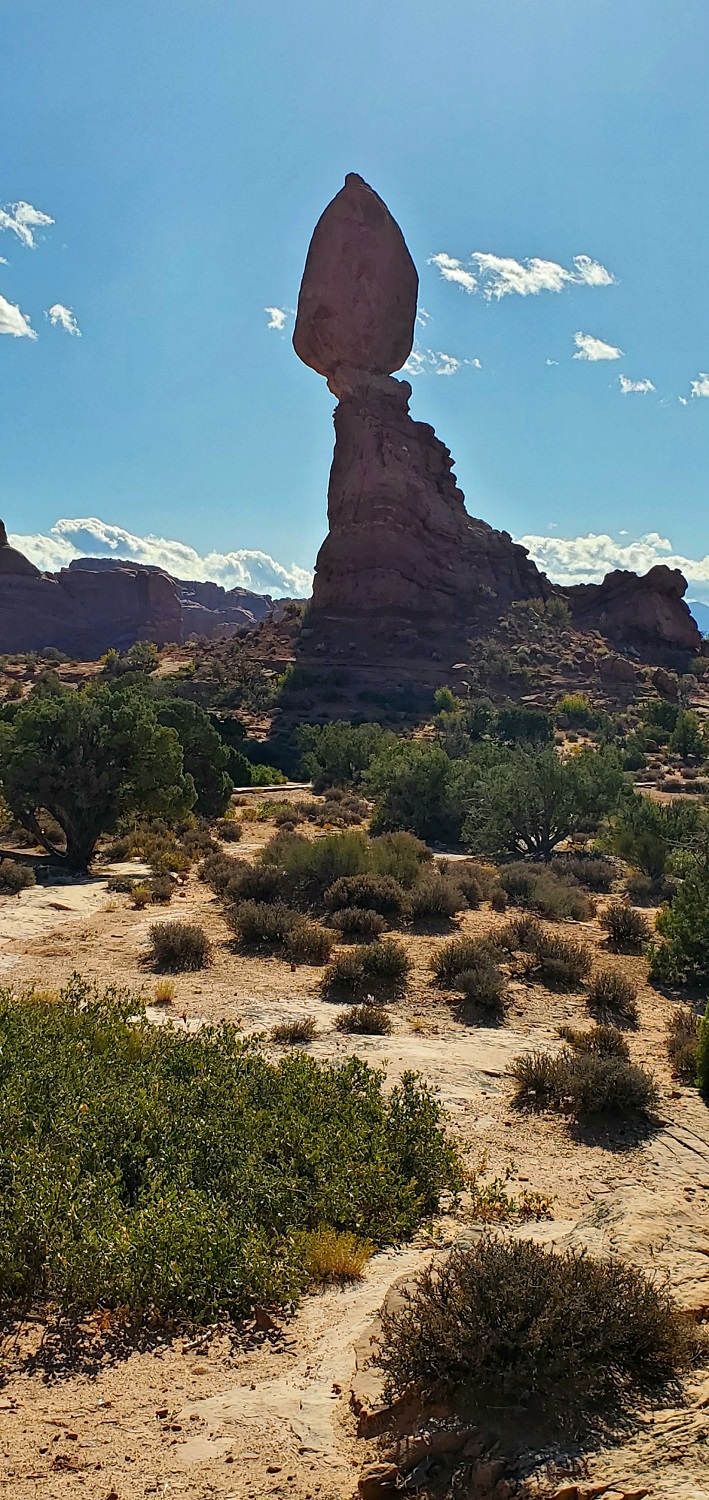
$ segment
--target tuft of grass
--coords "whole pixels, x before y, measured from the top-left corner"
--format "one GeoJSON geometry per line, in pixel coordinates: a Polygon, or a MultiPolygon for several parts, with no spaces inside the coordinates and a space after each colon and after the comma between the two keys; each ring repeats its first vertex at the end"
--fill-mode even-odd
{"type": "Polygon", "coordinates": [[[399,1397],[412,1386],[462,1399],[475,1414],[524,1411],[547,1427],[577,1431],[604,1418],[612,1422],[637,1397],[659,1391],[689,1363],[693,1347],[686,1320],[666,1293],[639,1271],[616,1260],[602,1261],[574,1251],[558,1252],[524,1240],[510,1242],[487,1234],[469,1249],[455,1250],[444,1263],[426,1267],[395,1308],[382,1313],[383,1339],[376,1362],[385,1372],[387,1398],[399,1397]]]}
{"type": "Polygon", "coordinates": [[[153,988],[153,997],[154,1003],[159,1005],[170,1004],[174,1001],[176,993],[176,987],[173,980],[166,978],[162,978],[156,982],[153,988]]]}
{"type": "Polygon", "coordinates": [[[149,961],[156,970],[169,972],[192,971],[203,969],[211,962],[211,946],[203,928],[197,924],[176,921],[155,923],[150,927],[150,948],[149,961]]]}
{"type": "Polygon", "coordinates": [[[136,910],[143,910],[151,903],[152,897],[150,887],[146,884],[142,883],[138,883],[133,885],[130,893],[133,906],[136,910]]]}
{"type": "Polygon", "coordinates": [[[638,1022],[637,989],[635,985],[618,972],[611,970],[604,970],[595,977],[589,989],[588,1003],[590,1011],[601,1020],[609,1018],[623,1021],[630,1026],[636,1026],[638,1022]]]}
{"type": "Polygon", "coordinates": [[[390,1034],[392,1030],[391,1021],[384,1007],[374,1002],[370,999],[360,1004],[350,1008],[340,1014],[335,1023],[338,1030],[349,1033],[380,1035],[390,1034]]]}
{"type": "Polygon", "coordinates": [[[667,1050],[673,1075],[680,1082],[691,1085],[696,1084],[698,1080],[701,1019],[688,1006],[680,1005],[673,1010],[668,1023],[667,1034],[667,1050]]]}
{"type": "Polygon", "coordinates": [[[271,1033],[271,1039],[274,1043],[293,1046],[306,1045],[313,1041],[317,1034],[317,1027],[314,1017],[308,1016],[296,1018],[292,1021],[280,1023],[273,1027],[271,1033]]]}
{"type": "Polygon", "coordinates": [[[381,1247],[408,1238],[439,1206],[442,1192],[462,1186],[462,1169],[455,1149],[445,1138],[442,1112],[434,1095],[410,1073],[389,1093],[381,1074],[356,1057],[337,1065],[317,1062],[303,1050],[287,1052],[273,1064],[253,1038],[239,1038],[229,1023],[204,1028],[194,1034],[148,1023],[142,997],[113,988],[101,993],[75,976],[54,1004],[19,1004],[10,990],[0,992],[0,1302],[7,1313],[43,1298],[75,1318],[98,1306],[152,1323],[180,1317],[199,1323],[243,1316],[256,1305],[292,1306],[309,1279],[299,1238],[329,1225],[381,1247]]]}
{"type": "Polygon", "coordinates": [[[365,1269],[375,1250],[374,1244],[351,1233],[326,1226],[309,1232],[301,1237],[299,1243],[305,1271],[310,1282],[316,1285],[353,1282],[362,1279],[365,1269]]]}
{"type": "Polygon", "coordinates": [[[644,915],[623,901],[615,901],[610,904],[600,918],[600,922],[607,934],[607,946],[616,952],[640,952],[650,938],[650,927],[644,915]]]}

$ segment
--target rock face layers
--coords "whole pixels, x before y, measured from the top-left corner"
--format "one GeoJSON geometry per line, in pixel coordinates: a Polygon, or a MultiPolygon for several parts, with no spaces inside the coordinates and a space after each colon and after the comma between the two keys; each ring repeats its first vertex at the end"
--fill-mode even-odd
{"type": "Polygon", "coordinates": [[[310,619],[312,649],[341,628],[359,636],[385,634],[407,619],[417,631],[455,634],[466,622],[479,621],[494,603],[498,610],[515,598],[548,596],[554,590],[511,537],[469,517],[452,471],[452,456],[430,426],[413,421],[409,413],[410,384],[389,377],[405,363],[413,344],[418,278],[402,233],[383,202],[359,176],[351,174],[316,226],[306,262],[293,341],[300,358],[328,380],[329,389],[340,399],[335,415],[336,444],[328,495],[329,533],[317,559],[310,619]]]}
{"type": "Polygon", "coordinates": [[[682,573],[665,565],[656,565],[643,577],[628,571],[617,570],[607,575],[601,584],[578,585],[566,591],[575,621],[581,629],[594,628],[613,639],[645,649],[692,652],[701,655],[702,642],[701,634],[684,598],[688,585],[682,573]]]}

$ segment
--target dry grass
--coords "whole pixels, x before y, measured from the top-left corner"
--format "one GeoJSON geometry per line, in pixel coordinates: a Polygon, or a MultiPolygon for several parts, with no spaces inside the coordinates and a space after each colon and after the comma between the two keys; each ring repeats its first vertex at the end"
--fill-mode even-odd
{"type": "Polygon", "coordinates": [[[173,980],[166,978],[162,978],[156,982],[153,988],[153,999],[155,1004],[163,1005],[170,1004],[174,1001],[176,993],[176,987],[173,980]]]}
{"type": "Polygon", "coordinates": [[[329,1227],[325,1227],[306,1234],[302,1240],[305,1268],[312,1282],[318,1284],[350,1282],[360,1280],[375,1248],[371,1242],[348,1232],[341,1232],[329,1227]]]}

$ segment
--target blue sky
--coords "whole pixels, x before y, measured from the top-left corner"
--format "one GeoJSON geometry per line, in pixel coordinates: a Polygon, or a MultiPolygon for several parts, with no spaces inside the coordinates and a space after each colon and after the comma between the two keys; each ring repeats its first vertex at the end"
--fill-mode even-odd
{"type": "Polygon", "coordinates": [[[0,0],[3,47],[0,200],[9,217],[0,241],[0,329],[26,319],[37,336],[0,336],[1,423],[0,514],[46,567],[79,551],[127,550],[145,560],[177,557],[185,568],[290,591],[303,588],[325,529],[332,403],[323,381],[299,363],[290,344],[293,309],[312,226],[349,171],[359,171],[384,197],[401,224],[420,271],[423,309],[412,407],[450,446],[469,510],[525,539],[558,577],[597,576],[615,563],[640,566],[675,556],[689,566],[691,595],[709,600],[707,501],[709,446],[709,301],[706,296],[709,11],[702,0],[592,0],[270,0],[125,0],[117,7],[86,0],[0,0]],[[55,222],[34,227],[7,205],[27,202],[55,222]],[[286,312],[283,330],[268,327],[267,306],[286,312]],[[440,274],[454,262],[472,291],[440,274]],[[617,357],[573,358],[600,348],[622,351],[617,357]],[[595,278],[576,257],[587,257],[609,274],[595,278]],[[623,390],[620,377],[654,390],[623,390]]]}

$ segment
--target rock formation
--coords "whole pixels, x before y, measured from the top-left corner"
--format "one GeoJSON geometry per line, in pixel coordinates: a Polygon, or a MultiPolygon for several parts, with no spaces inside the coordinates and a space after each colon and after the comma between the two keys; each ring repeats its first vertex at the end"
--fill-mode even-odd
{"type": "Polygon", "coordinates": [[[339,403],[335,413],[336,442],[328,495],[329,532],[317,559],[309,625],[313,632],[312,650],[341,634],[386,635],[404,621],[429,638],[432,630],[453,637],[460,629],[519,597],[547,597],[554,589],[510,536],[468,516],[452,470],[452,456],[430,426],[414,421],[409,414],[410,384],[390,377],[407,359],[413,345],[418,279],[401,231],[381,199],[358,175],[351,174],[316,226],[306,261],[293,340],[297,355],[326,378],[339,403]]]}
{"type": "Polygon", "coordinates": [[[642,651],[652,650],[656,658],[658,649],[675,653],[679,650],[700,654],[702,645],[701,634],[684,598],[688,585],[682,573],[665,565],[656,565],[643,577],[629,571],[617,570],[607,575],[601,584],[576,585],[566,591],[575,622],[580,629],[595,628],[613,640],[635,646],[642,651]]]}
{"type": "Polygon", "coordinates": [[[108,559],[82,559],[79,568],[72,565],[56,574],[44,573],[8,544],[5,526],[0,521],[0,652],[40,651],[50,645],[78,659],[94,660],[111,647],[125,649],[138,639],[154,641],[158,645],[183,642],[193,635],[224,636],[274,611],[271,599],[235,589],[236,599],[218,585],[182,584],[160,569],[108,559]],[[244,608],[243,595],[250,601],[252,609],[244,608]],[[202,603],[202,589],[210,604],[202,603]]]}

